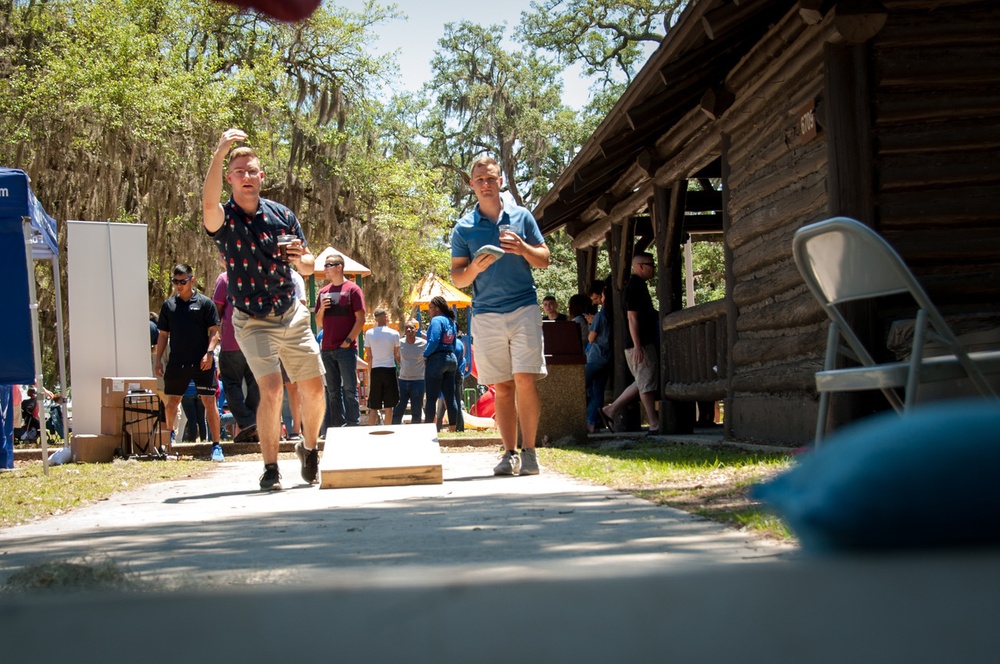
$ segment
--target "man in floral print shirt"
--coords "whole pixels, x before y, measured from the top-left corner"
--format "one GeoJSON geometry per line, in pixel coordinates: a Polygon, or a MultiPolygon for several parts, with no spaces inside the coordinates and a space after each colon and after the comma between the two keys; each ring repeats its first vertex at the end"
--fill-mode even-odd
{"type": "Polygon", "coordinates": [[[314,271],[314,258],[307,248],[301,227],[294,213],[285,206],[259,196],[265,176],[255,151],[245,145],[229,151],[236,143],[247,141],[245,131],[229,128],[222,134],[203,187],[203,224],[224,257],[228,276],[228,296],[234,308],[232,322],[236,338],[258,383],[260,395],[257,417],[258,432],[265,469],[260,481],[261,490],[281,490],[277,461],[279,448],[282,395],[281,363],[293,382],[297,383],[302,399],[303,441],[296,445],[303,479],[311,484],[318,482],[318,452],[316,445],[321,424],[325,414],[324,369],[317,344],[311,332],[309,311],[295,296],[290,263],[294,263],[301,275],[307,276],[314,271]],[[283,261],[276,241],[279,235],[292,235],[296,238],[287,249],[288,262],[283,261]],[[232,196],[226,204],[221,203],[223,174],[228,154],[228,171],[224,178],[232,186],[232,196]]]}

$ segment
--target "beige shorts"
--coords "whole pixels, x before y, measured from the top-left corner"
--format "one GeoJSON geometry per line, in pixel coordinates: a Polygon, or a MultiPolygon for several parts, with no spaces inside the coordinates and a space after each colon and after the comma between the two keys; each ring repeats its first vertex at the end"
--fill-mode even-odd
{"type": "Polygon", "coordinates": [[[640,393],[659,392],[658,370],[659,356],[656,344],[647,344],[643,346],[644,356],[642,365],[636,365],[633,348],[624,349],[627,365],[633,375],[640,393]]]}
{"type": "Polygon", "coordinates": [[[297,300],[290,309],[280,315],[254,319],[238,309],[234,309],[232,320],[235,336],[253,374],[258,377],[280,372],[282,364],[291,382],[297,382],[323,375],[325,371],[318,344],[311,330],[309,310],[297,300]]]}
{"type": "Polygon", "coordinates": [[[479,383],[484,385],[510,382],[517,373],[533,374],[542,379],[547,373],[543,349],[541,316],[537,305],[528,305],[505,314],[495,313],[476,314],[472,318],[472,328],[475,360],[479,383]]]}

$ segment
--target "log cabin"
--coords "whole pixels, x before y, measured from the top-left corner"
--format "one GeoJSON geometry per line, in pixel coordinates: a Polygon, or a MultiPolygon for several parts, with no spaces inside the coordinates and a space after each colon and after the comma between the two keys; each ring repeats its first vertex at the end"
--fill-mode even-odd
{"type": "MultiPolygon", "coordinates": [[[[691,0],[636,78],[534,211],[544,235],[562,228],[573,240],[581,288],[594,277],[597,252],[603,247],[610,257],[615,295],[622,294],[632,252],[654,247],[658,263],[656,290],[662,327],[660,394],[661,434],[690,431],[694,402],[723,401],[726,438],[798,445],[813,439],[817,410],[814,374],[821,366],[828,322],[802,281],[792,260],[791,239],[800,226],[836,215],[856,217],[882,234],[898,250],[944,313],[969,314],[996,324],[1000,291],[1000,37],[1000,2],[981,0],[691,0]],[[682,309],[683,246],[687,240],[721,242],[725,260],[725,299],[682,309]]],[[[835,427],[886,407],[878,393],[835,397],[830,418],[835,427]]],[[[871,338],[885,338],[898,312],[890,304],[850,312],[871,338]]],[[[622,361],[613,372],[616,394],[631,380],[622,361]]],[[[624,319],[616,315],[616,355],[621,355],[624,319]]]]}

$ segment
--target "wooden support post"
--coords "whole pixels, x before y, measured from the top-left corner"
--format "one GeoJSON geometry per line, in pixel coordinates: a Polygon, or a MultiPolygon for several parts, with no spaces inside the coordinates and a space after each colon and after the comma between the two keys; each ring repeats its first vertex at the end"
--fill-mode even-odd
{"type": "MultiPolygon", "coordinates": [[[[613,329],[613,357],[616,361],[611,371],[613,393],[616,397],[634,381],[624,359],[624,340],[628,334],[626,319],[622,306],[624,284],[631,270],[631,249],[633,242],[632,225],[629,220],[620,225],[612,226],[607,238],[608,242],[611,274],[612,311],[614,312],[611,322],[613,329]]],[[[634,430],[638,428],[638,412],[635,401],[616,415],[615,431],[634,430]]]]}
{"type": "Polygon", "coordinates": [[[723,360],[719,363],[718,374],[726,379],[726,395],[723,400],[725,417],[724,422],[724,434],[727,439],[734,436],[732,419],[734,394],[732,380],[734,371],[732,366],[733,346],[737,339],[737,322],[739,310],[734,297],[736,281],[733,265],[734,261],[734,252],[728,240],[732,223],[729,205],[731,171],[730,162],[731,136],[724,132],[721,137],[720,161],[722,186],[722,213],[723,217],[725,293],[726,313],[726,346],[723,360]]]}
{"type": "Polygon", "coordinates": [[[578,292],[587,293],[591,284],[595,281],[597,257],[597,247],[592,247],[575,251],[576,258],[577,274],[578,292]]]}
{"type": "MultiPolygon", "coordinates": [[[[826,44],[824,53],[827,73],[826,102],[829,210],[831,216],[842,215],[853,217],[870,226],[877,227],[874,187],[874,149],[870,116],[870,93],[869,54],[866,46],[842,46],[826,44]]],[[[881,395],[875,397],[869,393],[848,393],[831,395],[830,421],[837,426],[855,419],[863,413],[877,410],[881,395]]],[[[871,305],[848,304],[842,311],[865,345],[871,345],[877,338],[874,309],[871,305]]]]}

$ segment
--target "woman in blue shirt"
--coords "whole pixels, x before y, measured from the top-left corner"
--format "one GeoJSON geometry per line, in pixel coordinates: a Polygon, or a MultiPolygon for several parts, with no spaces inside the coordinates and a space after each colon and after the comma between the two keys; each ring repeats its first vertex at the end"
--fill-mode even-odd
{"type": "MultiPolygon", "coordinates": [[[[423,353],[426,359],[425,372],[425,381],[427,398],[425,406],[425,422],[435,421],[435,398],[431,395],[443,394],[448,415],[448,420],[453,426],[457,419],[458,408],[455,396],[455,377],[458,367],[455,352],[455,344],[457,333],[454,312],[449,308],[445,299],[440,296],[435,296],[428,305],[428,313],[431,318],[427,334],[427,345],[423,353]]],[[[441,429],[441,422],[437,420],[437,428],[441,429]]]]}

